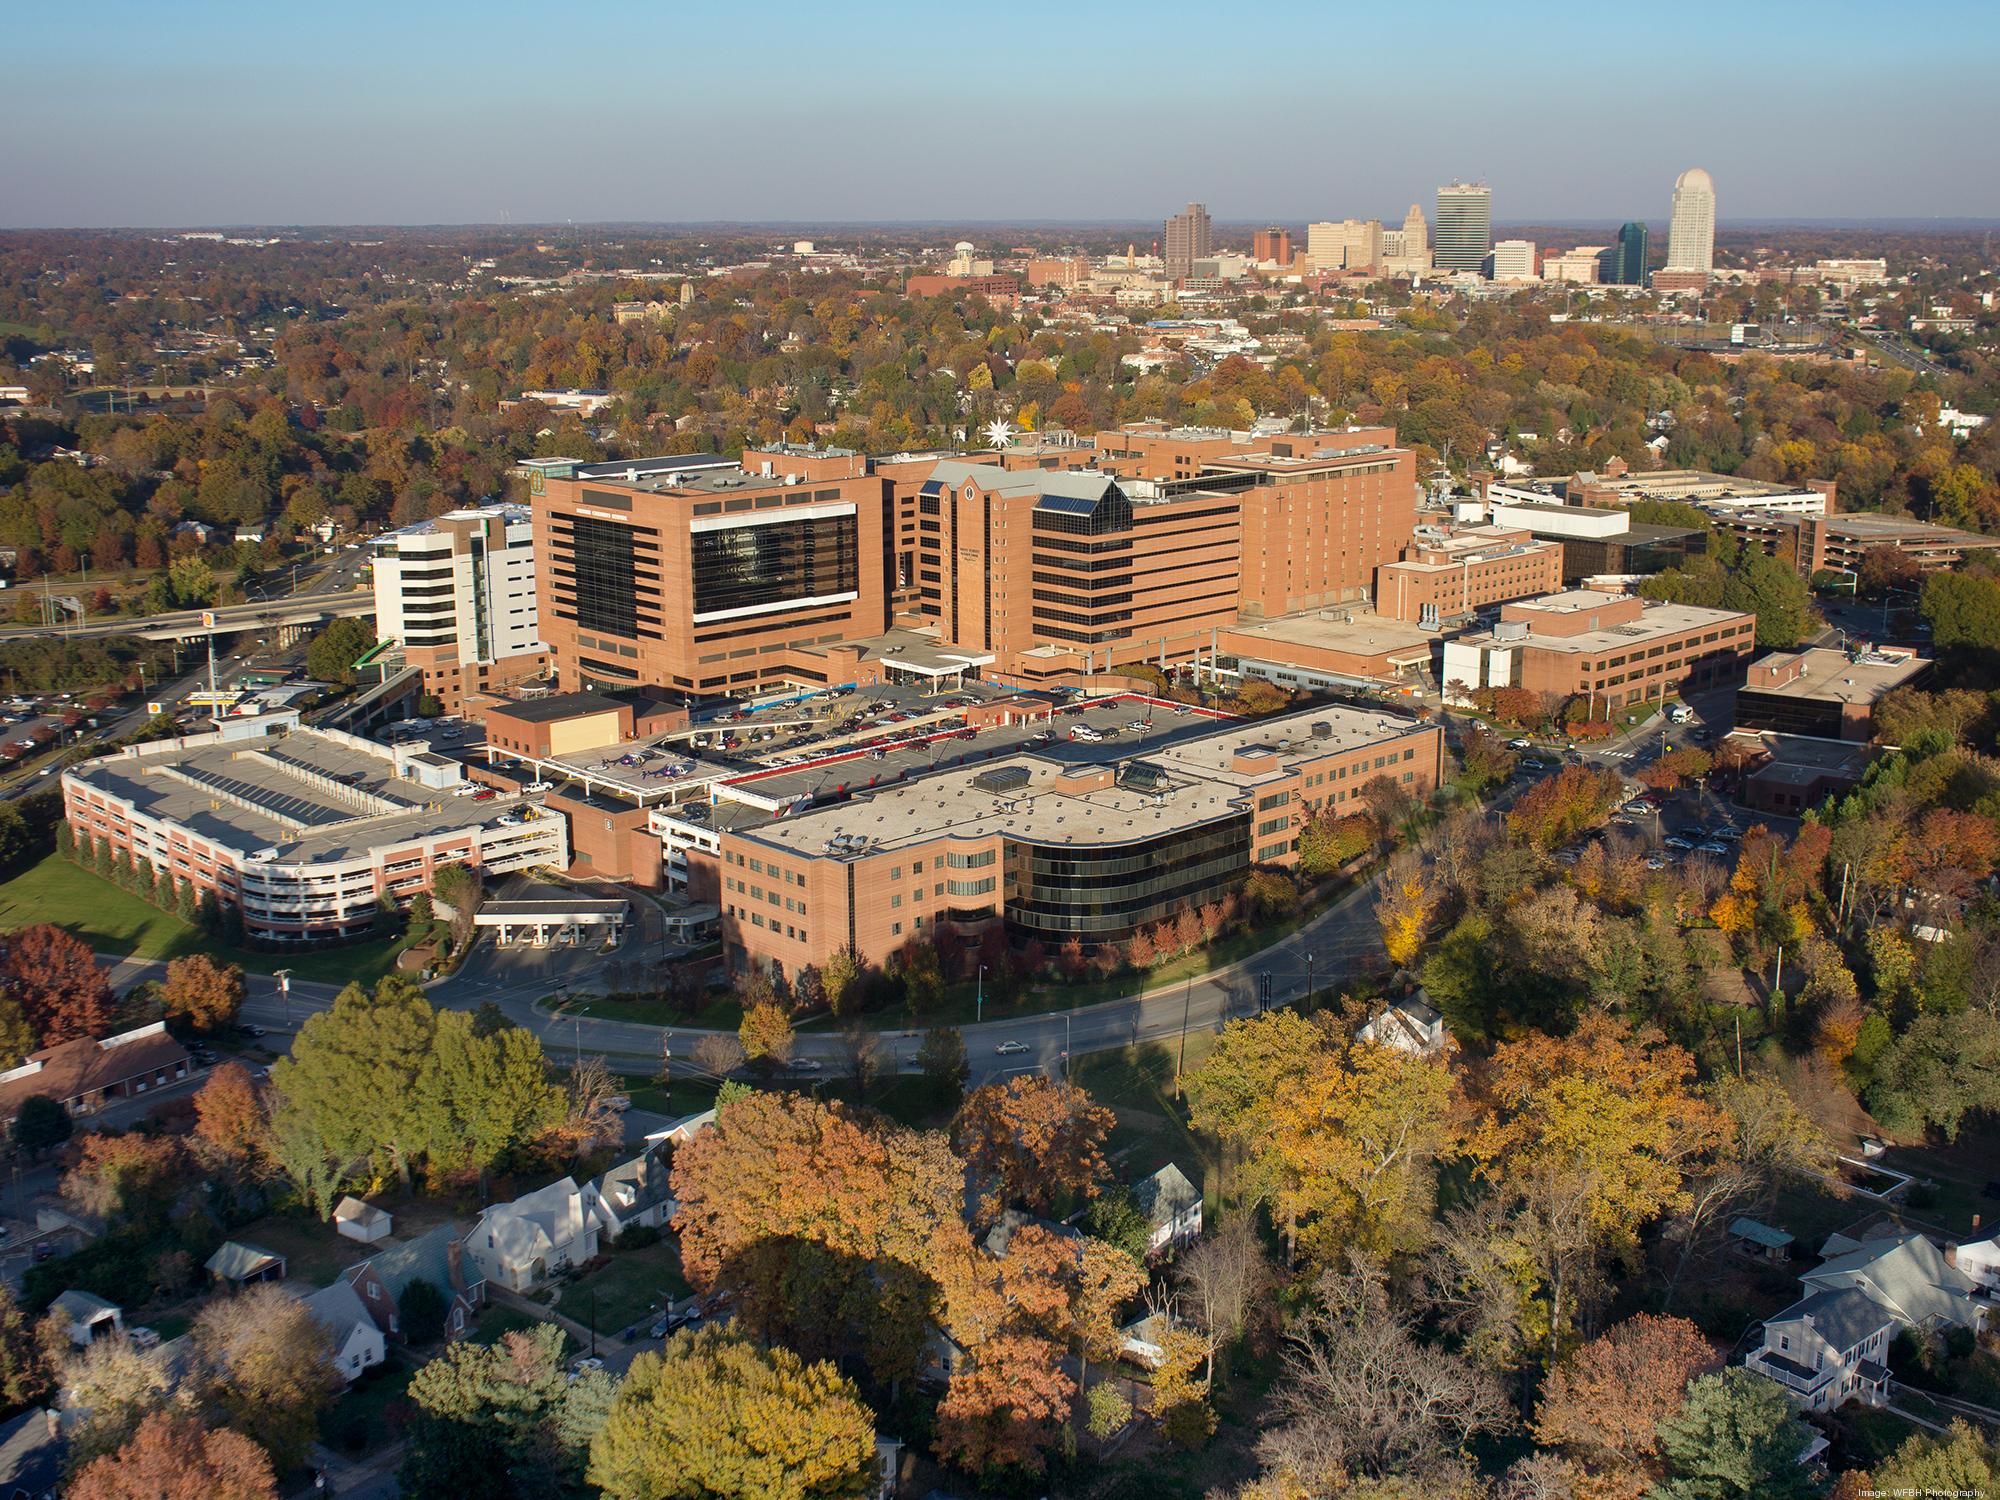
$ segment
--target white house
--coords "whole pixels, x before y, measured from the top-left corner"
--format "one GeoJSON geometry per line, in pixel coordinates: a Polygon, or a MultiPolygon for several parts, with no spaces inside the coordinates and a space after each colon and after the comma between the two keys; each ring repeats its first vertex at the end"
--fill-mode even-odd
{"type": "Polygon", "coordinates": [[[1147,1219],[1150,1227],[1148,1255],[1157,1254],[1200,1235],[1203,1224],[1203,1202],[1201,1192],[1174,1163],[1170,1163],[1131,1186],[1133,1203],[1147,1219]]]}
{"type": "Polygon", "coordinates": [[[353,1196],[344,1196],[335,1207],[333,1219],[336,1232],[345,1237],[367,1245],[387,1238],[392,1232],[392,1214],[353,1196]]]}
{"type": "Polygon", "coordinates": [[[287,1287],[332,1335],[334,1365],[345,1381],[351,1383],[367,1369],[383,1362],[387,1351],[384,1335],[349,1282],[338,1279],[327,1287],[308,1293],[287,1287]]]}
{"type": "Polygon", "coordinates": [[[60,1293],[51,1303],[51,1310],[66,1319],[71,1342],[78,1347],[85,1347],[100,1339],[123,1332],[122,1310],[118,1305],[86,1291],[71,1289],[60,1293]]]}
{"type": "Polygon", "coordinates": [[[1977,1283],[1922,1234],[1890,1232],[1858,1240],[1836,1234],[1825,1244],[1823,1264],[1801,1276],[1803,1299],[1764,1323],[1762,1344],[1745,1358],[1746,1366],[1776,1381],[1796,1403],[1811,1411],[1831,1411],[1857,1396],[1874,1406],[1884,1403],[1890,1373],[1886,1364],[1887,1351],[1899,1328],[1927,1331],[1962,1327],[1978,1334],[1987,1318],[1987,1306],[1975,1295],[1977,1283]]]}
{"type": "Polygon", "coordinates": [[[483,1279],[515,1291],[529,1291],[551,1277],[594,1258],[598,1254],[599,1224],[586,1209],[583,1191],[568,1176],[511,1202],[486,1208],[464,1243],[483,1279]]]}
{"type": "Polygon", "coordinates": [[[1872,1406],[1884,1403],[1889,1373],[1884,1360],[1898,1324],[1895,1316],[1861,1291],[1848,1289],[1813,1293],[1765,1322],[1762,1345],[1746,1356],[1745,1366],[1777,1382],[1797,1404],[1812,1412],[1831,1411],[1857,1395],[1872,1406]]]}
{"type": "Polygon", "coordinates": [[[1434,1056],[1443,1052],[1450,1043],[1450,1035],[1442,1016],[1420,992],[1396,1000],[1363,1026],[1358,1034],[1360,1040],[1383,1045],[1424,1057],[1434,1056]]]}
{"type": "Polygon", "coordinates": [[[1952,1262],[1989,1297],[2000,1297],[2000,1230],[1983,1239],[1959,1244],[1951,1254],[1952,1262]]]}
{"type": "Polygon", "coordinates": [[[582,1188],[586,1210],[596,1223],[602,1236],[614,1239],[628,1228],[640,1226],[659,1228],[672,1208],[668,1179],[667,1153],[649,1147],[645,1152],[612,1167],[582,1188]]]}
{"type": "Polygon", "coordinates": [[[1837,1236],[1827,1246],[1829,1257],[1818,1268],[1800,1277],[1808,1291],[1854,1288],[1871,1297],[1903,1325],[1921,1331],[1962,1326],[1976,1334],[1984,1328],[1988,1308],[1975,1298],[1976,1284],[1960,1267],[1949,1264],[1941,1250],[1921,1233],[1884,1234],[1856,1243],[1837,1236]],[[1853,1247],[1836,1254],[1844,1244],[1853,1247]]]}

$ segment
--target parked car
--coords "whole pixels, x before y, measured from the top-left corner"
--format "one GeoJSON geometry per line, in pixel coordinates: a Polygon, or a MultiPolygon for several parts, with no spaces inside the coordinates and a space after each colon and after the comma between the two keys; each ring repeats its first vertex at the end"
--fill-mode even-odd
{"type": "Polygon", "coordinates": [[[482,787],[473,794],[473,800],[478,801],[494,800],[497,795],[494,789],[482,787]]]}
{"type": "Polygon", "coordinates": [[[997,1055],[1009,1056],[1024,1054],[1029,1051],[1028,1045],[1015,1039],[997,1044],[994,1050],[997,1055]]]}
{"type": "Polygon", "coordinates": [[[522,788],[526,794],[533,795],[545,794],[553,789],[551,783],[543,780],[537,780],[527,784],[522,788]]]}
{"type": "Polygon", "coordinates": [[[1711,839],[1707,839],[1695,846],[1695,852],[1715,856],[1726,856],[1729,852],[1727,844],[1711,839]]]}
{"type": "Polygon", "coordinates": [[[257,1039],[264,1037],[266,1033],[264,1028],[255,1024],[245,1023],[237,1026],[236,1030],[241,1035],[248,1038],[257,1039]]]}
{"type": "Polygon", "coordinates": [[[1526,738],[1517,737],[1508,741],[1507,746],[1510,750],[1525,751],[1531,748],[1531,741],[1526,738]]]}

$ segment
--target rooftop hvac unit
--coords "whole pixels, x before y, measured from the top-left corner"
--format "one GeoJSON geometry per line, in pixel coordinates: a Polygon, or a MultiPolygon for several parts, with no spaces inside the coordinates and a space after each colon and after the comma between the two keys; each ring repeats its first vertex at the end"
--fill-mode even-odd
{"type": "Polygon", "coordinates": [[[1309,728],[1312,738],[1322,740],[1332,739],[1333,731],[1330,721],[1314,721],[1309,728]]]}

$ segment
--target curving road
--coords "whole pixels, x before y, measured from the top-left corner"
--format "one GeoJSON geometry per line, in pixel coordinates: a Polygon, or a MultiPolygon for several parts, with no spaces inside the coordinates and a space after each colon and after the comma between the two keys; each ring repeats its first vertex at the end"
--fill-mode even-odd
{"type": "MultiPolygon", "coordinates": [[[[1214,1030],[1226,1019],[1257,1012],[1261,974],[1270,974],[1269,1003],[1284,1004],[1314,992],[1336,992],[1357,978],[1387,966],[1375,917],[1379,874],[1271,947],[1225,968],[1132,997],[1054,1012],[961,1026],[975,1083],[1024,1071],[1058,1071],[1067,1057],[1175,1038],[1183,1031],[1214,1030]]],[[[550,1055],[603,1056],[627,1071],[651,1073],[659,1067],[662,1044],[672,1047],[676,1070],[687,1067],[696,1041],[713,1032],[555,1013],[540,1003],[551,996],[606,988],[609,964],[658,950],[658,909],[650,900],[635,901],[639,930],[616,956],[555,949],[499,951],[490,941],[479,944],[458,973],[426,986],[434,1004],[463,1010],[494,1002],[510,1020],[537,1033],[550,1055]]],[[[244,1019],[272,1030],[267,1045],[283,1045],[306,1015],[330,1005],[338,986],[297,981],[286,998],[268,976],[250,975],[244,1019]]],[[[1589,748],[1583,758],[1631,773],[1669,744],[1690,742],[1700,725],[1669,726],[1656,719],[1589,748]]],[[[798,1037],[795,1060],[799,1077],[837,1072],[847,1061],[843,1039],[835,1033],[803,1030],[798,1037]]],[[[922,1033],[917,1030],[874,1032],[886,1065],[912,1071],[922,1033]]],[[[103,956],[118,987],[159,975],[165,965],[103,956]]],[[[1701,720],[1719,724],[1733,695],[1726,689],[1693,701],[1701,720]]]]}

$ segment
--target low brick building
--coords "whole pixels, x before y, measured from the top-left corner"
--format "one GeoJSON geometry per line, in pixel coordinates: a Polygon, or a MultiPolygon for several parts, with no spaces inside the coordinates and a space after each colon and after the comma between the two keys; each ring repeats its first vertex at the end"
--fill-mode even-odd
{"type": "Polygon", "coordinates": [[[1562,587],[1564,547],[1559,541],[1537,539],[1528,530],[1489,525],[1458,528],[1443,536],[1417,536],[1401,560],[1379,567],[1376,578],[1376,607],[1381,616],[1430,626],[1467,617],[1481,608],[1511,600],[1552,593],[1562,587]]]}
{"type": "Polygon", "coordinates": [[[1738,729],[1833,740],[1866,741],[1874,735],[1873,708],[1892,689],[1922,683],[1933,664],[1909,651],[1895,648],[1852,652],[1815,648],[1793,652],[1773,653],[1754,662],[1736,696],[1735,724],[1738,729]]]}
{"type": "Polygon", "coordinates": [[[1501,622],[1491,629],[1444,644],[1442,681],[1448,699],[1462,702],[1481,687],[1516,687],[1564,698],[1586,694],[1608,710],[1723,685],[1739,675],[1754,645],[1756,617],[1748,613],[1646,601],[1638,597],[1580,589],[1503,605],[1501,622]]]}
{"type": "Polygon", "coordinates": [[[12,1121],[27,1098],[44,1095],[64,1105],[72,1115],[88,1115],[111,1100],[138,1096],[189,1077],[189,1053],[167,1032],[164,1022],[157,1022],[103,1039],[79,1038],[33,1052],[19,1065],[0,1074],[0,1118],[12,1121]]]}

